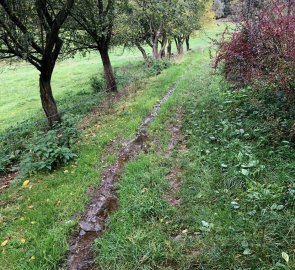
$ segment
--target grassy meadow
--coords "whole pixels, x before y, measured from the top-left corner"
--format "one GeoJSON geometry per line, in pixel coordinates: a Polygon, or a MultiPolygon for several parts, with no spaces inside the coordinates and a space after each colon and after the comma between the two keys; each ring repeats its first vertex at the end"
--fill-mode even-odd
{"type": "MultiPolygon", "coordinates": [[[[0,65],[0,79],[1,83],[0,88],[0,131],[8,128],[18,122],[21,122],[30,118],[44,118],[44,114],[41,107],[38,82],[39,75],[37,70],[33,67],[25,63],[18,63],[10,66],[0,65]]],[[[79,56],[59,62],[58,62],[54,71],[52,82],[52,87],[54,95],[57,101],[70,97],[82,92],[91,93],[89,78],[95,76],[100,76],[102,72],[102,66],[99,54],[92,53],[86,57],[79,56]]],[[[116,67],[124,65],[133,64],[140,61],[140,54],[131,52],[122,53],[120,49],[111,54],[112,64],[116,67]]],[[[71,104],[62,104],[64,106],[71,104]]]]}

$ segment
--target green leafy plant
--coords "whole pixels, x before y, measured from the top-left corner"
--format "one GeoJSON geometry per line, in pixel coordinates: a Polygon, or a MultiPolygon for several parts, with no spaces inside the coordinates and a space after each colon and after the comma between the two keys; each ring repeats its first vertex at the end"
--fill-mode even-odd
{"type": "Polygon", "coordinates": [[[107,87],[106,88],[106,83],[104,77],[105,76],[96,77],[98,76],[92,76],[90,79],[90,83],[93,93],[100,93],[105,91],[107,87]]]}
{"type": "Polygon", "coordinates": [[[160,60],[156,60],[152,59],[150,62],[150,66],[148,70],[148,72],[151,76],[155,75],[159,75],[162,71],[170,67],[172,63],[168,60],[166,59],[160,60]]]}
{"type": "Polygon", "coordinates": [[[22,175],[26,175],[32,173],[36,171],[50,171],[61,165],[66,164],[71,161],[75,159],[77,156],[70,147],[79,139],[79,134],[78,130],[74,125],[75,120],[69,117],[64,120],[62,124],[55,126],[55,128],[47,132],[43,131],[39,131],[34,133],[32,141],[26,146],[24,156],[22,157],[20,167],[22,175]]]}

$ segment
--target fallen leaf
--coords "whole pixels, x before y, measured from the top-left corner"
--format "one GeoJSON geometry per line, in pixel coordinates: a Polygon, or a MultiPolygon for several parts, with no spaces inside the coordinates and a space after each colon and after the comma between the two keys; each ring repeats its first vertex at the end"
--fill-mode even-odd
{"type": "Polygon", "coordinates": [[[249,176],[249,172],[250,174],[249,170],[243,169],[242,168],[241,173],[245,176],[249,176]]]}
{"type": "Polygon", "coordinates": [[[36,221],[32,221],[31,224],[33,224],[33,225],[37,223],[36,221]]]}
{"type": "Polygon", "coordinates": [[[26,239],[25,238],[21,238],[20,241],[23,245],[26,241],[26,239]]]}
{"type": "Polygon", "coordinates": [[[288,264],[289,260],[289,256],[286,252],[282,252],[282,257],[288,264]]]}
{"type": "Polygon", "coordinates": [[[35,260],[35,256],[31,256],[30,261],[35,260]]]}
{"type": "Polygon", "coordinates": [[[22,185],[24,187],[28,186],[30,182],[30,180],[25,180],[22,185]]]}
{"type": "Polygon", "coordinates": [[[1,243],[1,247],[3,247],[7,245],[8,241],[9,240],[6,240],[1,243]]]}
{"type": "Polygon", "coordinates": [[[250,255],[251,254],[251,250],[248,248],[246,248],[243,253],[243,255],[250,255]]]}

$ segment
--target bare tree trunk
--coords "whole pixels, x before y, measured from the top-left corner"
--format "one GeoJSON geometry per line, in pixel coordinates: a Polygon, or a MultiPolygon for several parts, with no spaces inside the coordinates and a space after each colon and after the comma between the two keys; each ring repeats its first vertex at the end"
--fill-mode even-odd
{"type": "Polygon", "coordinates": [[[186,36],[185,43],[186,41],[186,50],[189,51],[190,49],[190,35],[186,36]]]}
{"type": "Polygon", "coordinates": [[[183,44],[184,40],[180,37],[176,37],[175,40],[176,45],[178,54],[180,55],[183,54],[183,44]]]}
{"type": "Polygon", "coordinates": [[[157,41],[153,43],[153,57],[154,59],[158,59],[159,58],[158,47],[158,41],[157,41]]]}
{"type": "Polygon", "coordinates": [[[117,86],[115,77],[113,71],[110,59],[109,57],[108,48],[100,48],[99,50],[103,64],[104,70],[105,80],[106,78],[107,90],[109,92],[117,92],[117,86]]]}
{"type": "Polygon", "coordinates": [[[149,60],[147,54],[145,50],[140,44],[136,44],[137,47],[142,54],[143,57],[146,64],[149,66],[149,60]]]}
{"type": "Polygon", "coordinates": [[[40,90],[40,94],[42,106],[46,116],[47,117],[49,126],[51,126],[55,123],[57,123],[61,122],[61,117],[58,111],[52,92],[51,83],[52,71],[48,71],[44,72],[43,70],[40,75],[39,82],[40,90]]]}
{"type": "Polygon", "coordinates": [[[170,60],[172,53],[172,41],[170,39],[168,40],[167,53],[170,60]]]}
{"type": "Polygon", "coordinates": [[[161,46],[160,54],[161,58],[164,58],[166,54],[165,54],[167,43],[167,38],[165,34],[163,37],[163,38],[161,46]]]}
{"type": "Polygon", "coordinates": [[[153,42],[152,46],[153,45],[152,49],[153,51],[153,57],[154,59],[158,59],[159,57],[158,46],[160,34],[161,34],[161,33],[159,29],[154,35],[153,42]]]}

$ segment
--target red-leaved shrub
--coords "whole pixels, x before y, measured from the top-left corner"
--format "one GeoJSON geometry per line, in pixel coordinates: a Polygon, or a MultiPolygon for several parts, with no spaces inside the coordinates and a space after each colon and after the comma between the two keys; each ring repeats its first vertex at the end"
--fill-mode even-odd
{"type": "Polygon", "coordinates": [[[235,32],[226,31],[221,40],[215,61],[215,67],[218,67],[222,62],[226,78],[233,82],[239,87],[245,86],[257,80],[262,80],[273,86],[278,90],[283,91],[287,99],[295,95],[294,84],[295,86],[295,0],[273,0],[271,4],[260,8],[255,16],[248,16],[243,18],[239,24],[235,32]]]}

